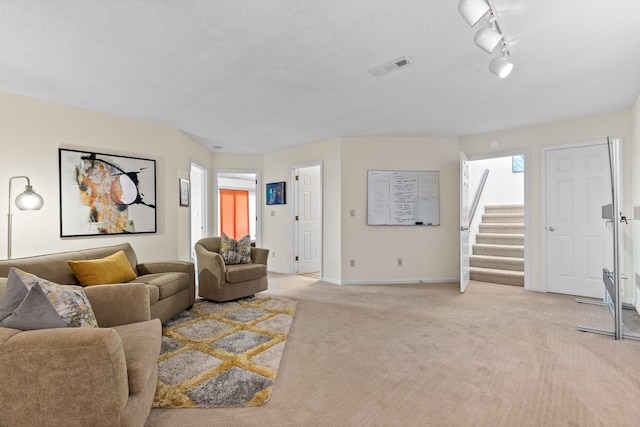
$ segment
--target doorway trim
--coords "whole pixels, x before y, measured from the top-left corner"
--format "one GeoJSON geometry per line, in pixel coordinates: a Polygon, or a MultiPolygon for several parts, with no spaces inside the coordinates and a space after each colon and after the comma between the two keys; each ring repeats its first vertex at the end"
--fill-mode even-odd
{"type": "Polygon", "coordinates": [[[199,234],[204,237],[208,232],[208,184],[208,169],[204,166],[191,158],[190,163],[189,181],[190,179],[190,201],[189,214],[190,244],[189,256],[193,263],[195,259],[194,251],[195,243],[193,238],[195,233],[193,229],[194,225],[193,217],[194,213],[194,207],[199,205],[200,209],[199,213],[202,228],[199,234]],[[193,181],[194,173],[194,169],[200,171],[201,181],[198,185],[194,185],[193,181]],[[198,194],[193,190],[200,187],[198,194]]]}
{"type": "Polygon", "coordinates": [[[291,165],[290,172],[290,182],[293,183],[291,190],[292,207],[290,210],[290,222],[291,226],[290,235],[290,246],[292,255],[289,260],[289,270],[290,274],[296,274],[295,256],[299,253],[296,249],[299,230],[299,221],[295,220],[296,213],[299,212],[299,205],[301,202],[298,196],[298,181],[296,181],[296,171],[302,168],[319,167],[320,175],[320,193],[322,208],[322,217],[320,223],[321,228],[320,237],[320,246],[321,250],[320,257],[320,280],[322,280],[323,274],[323,261],[324,249],[323,242],[324,220],[323,165],[322,161],[309,162],[291,165]]]}
{"type": "Polygon", "coordinates": [[[254,174],[256,179],[255,196],[256,202],[256,216],[255,220],[256,230],[256,246],[261,247],[262,197],[262,188],[261,171],[259,170],[247,169],[213,169],[213,182],[212,201],[211,203],[213,215],[213,228],[215,234],[219,228],[219,200],[218,202],[219,189],[218,178],[219,174],[231,174],[235,173],[244,174],[254,174]]]}
{"type": "Polygon", "coordinates": [[[531,189],[530,180],[531,173],[530,158],[530,149],[524,149],[522,150],[513,150],[469,156],[468,159],[469,162],[506,157],[510,157],[518,155],[524,155],[524,186],[523,190],[524,196],[524,224],[525,228],[524,239],[524,289],[534,291],[540,291],[540,288],[531,288],[530,273],[531,269],[530,260],[531,230],[531,226],[530,187],[531,189]]]}
{"type": "MultiPolygon", "coordinates": [[[[546,214],[547,210],[547,202],[546,185],[547,181],[546,170],[546,152],[556,150],[569,149],[607,144],[607,137],[598,139],[582,141],[580,142],[541,147],[540,169],[541,213],[540,211],[541,219],[540,229],[541,237],[541,291],[548,292],[547,279],[548,272],[547,259],[547,218],[546,214]]],[[[622,183],[624,175],[622,158],[624,141],[622,137],[608,137],[612,140],[617,140],[621,149],[618,154],[618,176],[612,178],[622,183]]],[[[624,193],[623,189],[619,187],[618,192],[619,199],[618,204],[619,209],[622,210],[624,206],[624,193]]],[[[622,273],[624,273],[625,263],[624,257],[622,257],[622,273]]],[[[625,295],[626,287],[623,287],[622,299],[625,303],[625,295]]],[[[635,288],[633,298],[635,302],[635,288]]]]}

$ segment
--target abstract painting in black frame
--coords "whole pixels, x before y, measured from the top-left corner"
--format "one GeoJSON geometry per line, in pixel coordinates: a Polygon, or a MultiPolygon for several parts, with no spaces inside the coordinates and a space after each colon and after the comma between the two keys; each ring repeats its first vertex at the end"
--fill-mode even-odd
{"type": "Polygon", "coordinates": [[[59,148],[60,219],[60,237],[141,233],[153,233],[157,232],[156,217],[156,160],[86,151],[59,148]]]}

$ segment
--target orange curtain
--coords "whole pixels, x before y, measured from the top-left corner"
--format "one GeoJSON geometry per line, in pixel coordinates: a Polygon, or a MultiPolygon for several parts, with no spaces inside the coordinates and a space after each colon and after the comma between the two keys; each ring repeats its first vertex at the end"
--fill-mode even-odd
{"type": "Polygon", "coordinates": [[[238,239],[249,234],[249,192],[245,190],[238,190],[220,189],[220,216],[221,232],[234,239],[238,239]]]}

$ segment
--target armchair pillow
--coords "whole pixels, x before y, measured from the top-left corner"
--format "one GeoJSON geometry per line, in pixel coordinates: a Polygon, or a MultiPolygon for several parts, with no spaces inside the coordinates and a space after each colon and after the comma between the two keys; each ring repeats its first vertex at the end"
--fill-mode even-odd
{"type": "Polygon", "coordinates": [[[67,263],[82,286],[88,286],[104,284],[112,284],[126,282],[136,279],[136,274],[131,267],[124,251],[119,251],[111,255],[101,259],[81,260],[68,260],[67,263]]]}
{"type": "Polygon", "coordinates": [[[97,321],[87,298],[82,289],[76,286],[69,286],[59,285],[12,267],[9,272],[6,288],[0,299],[0,326],[10,328],[22,330],[28,330],[69,327],[98,327],[97,321]]]}
{"type": "Polygon", "coordinates": [[[247,264],[252,262],[251,255],[251,240],[249,235],[246,235],[238,240],[230,238],[224,233],[222,233],[220,244],[220,253],[226,265],[241,264],[247,264]]]}

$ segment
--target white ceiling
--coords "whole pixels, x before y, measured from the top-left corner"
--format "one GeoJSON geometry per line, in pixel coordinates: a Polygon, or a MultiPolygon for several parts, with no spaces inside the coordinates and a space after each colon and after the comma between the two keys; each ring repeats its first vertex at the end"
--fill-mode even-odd
{"type": "Polygon", "coordinates": [[[3,0],[0,4],[0,90],[177,128],[208,148],[221,145],[223,152],[261,153],[338,136],[392,136],[455,137],[632,108],[640,90],[640,0],[492,0],[509,43],[515,71],[502,81],[488,71],[488,62],[500,52],[489,55],[474,45],[473,37],[480,24],[471,29],[457,12],[457,0],[50,0],[3,0]],[[382,77],[374,77],[367,70],[404,56],[410,57],[414,64],[382,77]]]}

